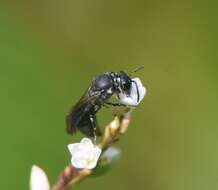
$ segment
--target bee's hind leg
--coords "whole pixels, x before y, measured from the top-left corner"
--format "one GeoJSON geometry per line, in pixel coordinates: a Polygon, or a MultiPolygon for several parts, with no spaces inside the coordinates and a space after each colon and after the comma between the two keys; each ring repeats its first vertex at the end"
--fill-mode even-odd
{"type": "Polygon", "coordinates": [[[96,137],[99,136],[103,135],[102,134],[102,133],[98,124],[97,120],[96,115],[90,115],[90,119],[93,130],[93,136],[95,141],[96,141],[96,137]]]}

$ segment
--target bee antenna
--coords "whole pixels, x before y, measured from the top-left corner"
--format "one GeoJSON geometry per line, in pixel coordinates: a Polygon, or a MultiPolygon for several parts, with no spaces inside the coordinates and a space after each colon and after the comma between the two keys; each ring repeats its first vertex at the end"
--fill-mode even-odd
{"type": "Polygon", "coordinates": [[[130,77],[136,72],[137,72],[143,69],[144,67],[145,66],[140,66],[136,68],[130,72],[130,77]]]}

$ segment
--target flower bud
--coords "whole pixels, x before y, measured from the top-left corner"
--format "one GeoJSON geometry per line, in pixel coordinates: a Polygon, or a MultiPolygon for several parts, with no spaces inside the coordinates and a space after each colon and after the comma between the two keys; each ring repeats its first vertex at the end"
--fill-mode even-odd
{"type": "Polygon", "coordinates": [[[30,189],[33,190],[48,190],[50,189],[50,185],[49,184],[48,179],[45,173],[42,169],[35,165],[33,166],[32,166],[30,178],[30,189]]]}
{"type": "Polygon", "coordinates": [[[123,115],[122,121],[121,119],[120,129],[119,129],[121,134],[124,134],[128,128],[129,125],[131,120],[131,111],[128,112],[123,115]]]}

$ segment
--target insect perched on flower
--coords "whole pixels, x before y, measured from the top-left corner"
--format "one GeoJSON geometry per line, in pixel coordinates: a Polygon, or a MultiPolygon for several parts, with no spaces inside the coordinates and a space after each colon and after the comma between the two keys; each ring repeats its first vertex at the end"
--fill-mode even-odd
{"type": "MultiPolygon", "coordinates": [[[[124,71],[117,72],[108,72],[97,76],[92,82],[90,86],[83,95],[78,102],[72,109],[70,113],[66,116],[67,132],[73,135],[78,129],[87,136],[90,137],[94,137],[101,134],[100,130],[97,123],[96,114],[101,108],[103,106],[107,107],[110,106],[128,106],[133,107],[138,105],[140,101],[144,98],[145,94],[145,89],[138,78],[132,79],[131,75],[127,75],[124,71]],[[119,101],[120,102],[116,103],[109,102],[109,100],[114,94],[119,101]]],[[[140,67],[133,71],[134,73],[143,67],[140,67]]]]}

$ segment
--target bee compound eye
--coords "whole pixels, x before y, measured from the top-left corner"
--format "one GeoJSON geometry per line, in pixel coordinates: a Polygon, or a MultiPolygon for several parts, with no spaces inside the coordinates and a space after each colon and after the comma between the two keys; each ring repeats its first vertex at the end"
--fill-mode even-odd
{"type": "Polygon", "coordinates": [[[123,80],[122,83],[123,90],[128,90],[129,89],[131,84],[125,80],[123,80]]]}

